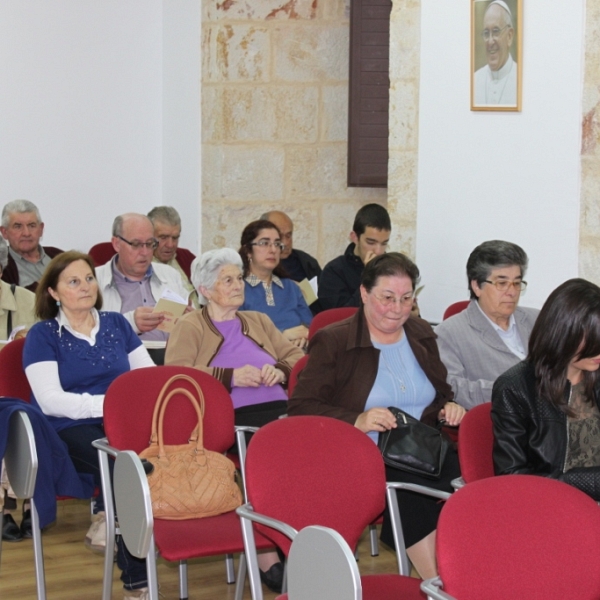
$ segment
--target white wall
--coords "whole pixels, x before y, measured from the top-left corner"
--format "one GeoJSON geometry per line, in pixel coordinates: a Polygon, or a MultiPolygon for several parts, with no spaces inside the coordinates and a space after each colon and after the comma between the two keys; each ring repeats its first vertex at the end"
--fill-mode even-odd
{"type": "Polygon", "coordinates": [[[163,204],[174,206],[180,213],[183,225],[182,229],[181,246],[189,248],[196,253],[200,250],[201,228],[201,161],[200,108],[201,104],[200,23],[201,2],[197,0],[163,0],[163,204]]]}
{"type": "Polygon", "coordinates": [[[504,239],[521,245],[529,255],[528,290],[520,303],[539,308],[551,290],[563,281],[577,275],[580,173],[582,65],[584,1],[523,1],[523,100],[521,113],[471,112],[469,107],[470,73],[470,2],[422,2],[417,249],[417,260],[425,287],[419,302],[425,318],[439,322],[445,308],[452,302],[468,298],[465,267],[469,253],[477,244],[490,239],[504,239]]]}
{"type": "Polygon", "coordinates": [[[92,244],[109,239],[113,216],[128,211],[146,212],[153,206],[168,202],[180,208],[178,200],[184,197],[186,222],[184,245],[198,246],[199,160],[199,90],[196,85],[196,101],[191,103],[189,90],[182,94],[182,80],[171,73],[182,62],[180,45],[194,48],[189,67],[194,70],[193,84],[199,78],[199,7],[189,0],[52,0],[4,0],[0,4],[0,200],[0,206],[16,198],[26,198],[38,204],[46,225],[45,244],[87,250],[92,244]],[[177,119],[186,111],[191,114],[191,127],[197,139],[185,138],[177,150],[197,166],[191,174],[188,162],[177,160],[171,133],[177,119]],[[183,8],[196,13],[195,41],[188,40],[194,17],[178,25],[175,13],[183,8]],[[169,91],[163,94],[163,80],[169,82],[169,91]],[[176,103],[175,89],[184,97],[176,103]]]}

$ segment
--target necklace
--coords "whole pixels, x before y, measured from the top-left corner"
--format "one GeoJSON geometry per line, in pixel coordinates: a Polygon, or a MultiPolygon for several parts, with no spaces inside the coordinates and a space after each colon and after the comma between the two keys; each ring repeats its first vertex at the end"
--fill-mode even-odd
{"type": "MultiPolygon", "coordinates": [[[[385,368],[387,369],[391,376],[394,384],[394,389],[398,388],[402,393],[406,393],[406,385],[403,379],[398,375],[394,372],[389,363],[386,356],[387,352],[380,348],[380,355],[382,356],[385,368]],[[400,385],[395,385],[397,381],[400,385]]],[[[401,364],[403,364],[400,355],[398,351],[398,358],[401,364]]]]}

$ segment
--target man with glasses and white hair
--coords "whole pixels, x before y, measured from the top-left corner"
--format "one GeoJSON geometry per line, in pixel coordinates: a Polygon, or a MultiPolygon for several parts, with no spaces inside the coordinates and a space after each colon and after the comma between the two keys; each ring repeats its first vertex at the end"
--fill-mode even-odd
{"type": "Polygon", "coordinates": [[[2,280],[10,284],[15,284],[34,292],[41,277],[51,259],[63,251],[54,247],[43,247],[40,243],[44,230],[44,226],[37,206],[28,200],[15,200],[3,206],[0,230],[9,245],[8,259],[2,274],[2,280]]]}
{"type": "Polygon", "coordinates": [[[527,284],[524,279],[529,259],[523,249],[517,245],[506,241],[494,240],[484,242],[474,249],[467,262],[467,276],[471,302],[465,310],[439,324],[435,329],[441,359],[448,371],[448,382],[452,387],[455,401],[467,409],[479,404],[491,401],[492,386],[497,377],[526,357],[529,338],[539,311],[535,309],[518,307],[520,295],[525,291],[527,284]]]}
{"type": "Polygon", "coordinates": [[[514,33],[511,10],[504,0],[491,0],[484,14],[482,35],[485,46],[487,64],[476,71],[474,75],[474,104],[479,105],[517,105],[517,63],[513,60],[510,50],[514,37],[514,33]]]}
{"type": "MultiPolygon", "coordinates": [[[[122,313],[143,340],[166,341],[169,334],[156,328],[164,321],[164,314],[152,311],[163,292],[167,289],[184,298],[188,298],[188,293],[178,272],[170,266],[158,263],[152,263],[153,253],[158,244],[154,234],[154,228],[149,218],[142,214],[128,213],[114,219],[111,241],[116,254],[108,263],[96,268],[96,274],[103,301],[103,309],[122,313]]],[[[188,305],[186,311],[192,310],[188,305]]]]}

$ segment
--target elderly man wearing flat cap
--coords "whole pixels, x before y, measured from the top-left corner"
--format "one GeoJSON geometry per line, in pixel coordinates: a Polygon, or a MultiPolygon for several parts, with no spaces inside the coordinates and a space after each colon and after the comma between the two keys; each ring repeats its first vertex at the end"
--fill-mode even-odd
{"type": "Polygon", "coordinates": [[[517,64],[513,59],[510,51],[515,32],[513,28],[512,15],[509,7],[504,0],[492,0],[487,7],[484,15],[482,36],[484,41],[487,64],[475,72],[474,79],[474,104],[479,105],[517,105],[517,64]]]}

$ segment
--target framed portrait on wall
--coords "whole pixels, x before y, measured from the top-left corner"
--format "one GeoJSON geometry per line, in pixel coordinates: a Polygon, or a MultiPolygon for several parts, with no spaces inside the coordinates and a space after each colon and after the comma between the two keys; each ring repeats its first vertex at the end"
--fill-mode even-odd
{"type": "Polygon", "coordinates": [[[520,111],[522,91],[522,0],[471,0],[472,7],[471,16],[471,111],[520,111]]]}

